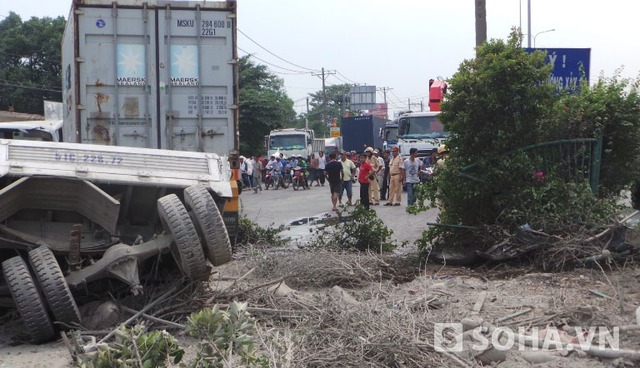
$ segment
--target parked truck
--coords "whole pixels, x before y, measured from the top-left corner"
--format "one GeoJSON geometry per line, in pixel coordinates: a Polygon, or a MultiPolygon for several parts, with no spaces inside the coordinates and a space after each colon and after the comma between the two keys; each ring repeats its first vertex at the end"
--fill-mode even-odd
{"type": "Polygon", "coordinates": [[[341,137],[325,138],[324,140],[325,148],[324,146],[324,151],[325,155],[329,155],[331,153],[336,152],[340,152],[342,149],[342,137],[340,136],[341,137]]]}
{"type": "Polygon", "coordinates": [[[432,151],[437,149],[445,140],[447,135],[442,124],[438,120],[439,112],[410,112],[399,115],[398,122],[398,146],[400,155],[405,158],[409,156],[410,149],[415,147],[418,151],[418,157],[423,158],[431,155],[432,151]]]}
{"type": "Polygon", "coordinates": [[[397,146],[398,140],[398,123],[396,119],[395,121],[387,122],[381,130],[381,137],[383,141],[383,149],[388,150],[393,147],[397,146]]]}
{"type": "Polygon", "coordinates": [[[105,0],[73,0],[63,40],[63,116],[61,129],[51,130],[56,124],[27,132],[39,133],[38,137],[13,134],[11,123],[0,128],[9,139],[0,139],[0,258],[5,285],[0,285],[0,305],[17,308],[33,341],[45,341],[55,336],[55,330],[82,323],[74,295],[92,289],[92,284],[127,286],[132,294],[141,293],[147,275],[157,275],[157,267],[162,266],[167,277],[177,269],[190,280],[205,280],[209,274],[208,260],[215,267],[231,260],[230,234],[235,232],[238,221],[238,178],[236,2],[105,0]]]}
{"type": "Polygon", "coordinates": [[[388,120],[372,116],[357,116],[353,117],[342,117],[340,126],[342,138],[343,150],[361,152],[367,147],[372,147],[378,149],[383,148],[383,141],[380,136],[380,132],[388,120]]]}
{"type": "Polygon", "coordinates": [[[413,112],[409,111],[401,114],[397,120],[398,124],[398,146],[401,157],[408,157],[411,148],[416,148],[418,151],[418,157],[423,158],[431,155],[432,151],[436,149],[445,142],[447,135],[443,125],[438,121],[438,115],[441,110],[441,104],[444,99],[447,92],[448,84],[440,78],[436,80],[432,79],[429,80],[429,112],[413,112]]]}
{"type": "Polygon", "coordinates": [[[306,158],[312,153],[324,150],[324,139],[315,137],[313,129],[295,128],[286,128],[282,129],[272,130],[266,140],[268,156],[281,153],[286,157],[294,155],[300,155],[306,158]]]}

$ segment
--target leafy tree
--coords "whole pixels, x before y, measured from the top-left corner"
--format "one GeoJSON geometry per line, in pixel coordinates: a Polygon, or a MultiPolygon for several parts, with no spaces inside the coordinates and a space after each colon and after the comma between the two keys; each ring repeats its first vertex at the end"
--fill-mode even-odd
{"type": "Polygon", "coordinates": [[[339,122],[342,115],[349,106],[349,96],[350,84],[342,84],[326,86],[327,104],[326,110],[324,107],[324,95],[322,90],[310,94],[310,110],[308,114],[302,114],[296,122],[296,127],[304,127],[306,116],[309,121],[309,127],[315,131],[317,137],[329,136],[329,129],[327,125],[335,118],[339,122]],[[326,116],[327,121],[323,123],[323,115],[326,116]]]}
{"type": "Polygon", "coordinates": [[[18,14],[11,12],[0,24],[0,89],[0,108],[6,109],[8,104],[13,104],[15,111],[21,112],[43,114],[43,99],[61,101],[61,41],[65,26],[65,21],[63,17],[53,19],[49,17],[39,18],[34,17],[27,21],[23,22],[18,14]]]}
{"type": "Polygon", "coordinates": [[[273,129],[292,126],[295,118],[295,112],[293,108],[293,101],[287,96],[283,86],[283,80],[271,73],[266,66],[254,64],[247,55],[239,59],[239,89],[240,109],[239,113],[240,151],[246,155],[252,155],[264,153],[264,137],[273,129]]]}
{"type": "MultiPolygon", "coordinates": [[[[444,168],[438,172],[435,180],[421,188],[422,193],[440,208],[439,222],[448,226],[430,228],[424,239],[440,246],[462,246],[476,248],[484,248],[503,240],[505,232],[514,233],[519,226],[528,223],[534,228],[553,233],[564,231],[570,224],[605,221],[615,208],[611,201],[599,201],[591,191],[587,182],[578,175],[570,176],[565,174],[570,164],[561,159],[549,158],[547,148],[525,151],[522,147],[543,142],[585,136],[592,138],[598,133],[597,127],[603,122],[600,112],[605,105],[614,110],[629,107],[620,96],[621,86],[593,88],[597,96],[589,97],[591,93],[559,96],[548,81],[550,67],[544,63],[544,55],[540,52],[529,54],[520,47],[521,35],[515,30],[507,41],[493,40],[478,47],[475,59],[463,61],[450,83],[450,91],[442,106],[441,120],[450,134],[447,144],[451,152],[444,168]],[[557,117],[559,106],[565,104],[587,105],[590,100],[604,98],[594,110],[576,109],[567,112],[562,118],[557,117]],[[565,120],[575,120],[574,129],[563,130],[565,120]],[[581,113],[589,110],[592,114],[583,121],[581,113]]],[[[625,132],[639,131],[637,125],[625,132]]],[[[419,203],[411,211],[421,208],[419,203]]],[[[621,117],[622,113],[608,116],[621,117]]]]}

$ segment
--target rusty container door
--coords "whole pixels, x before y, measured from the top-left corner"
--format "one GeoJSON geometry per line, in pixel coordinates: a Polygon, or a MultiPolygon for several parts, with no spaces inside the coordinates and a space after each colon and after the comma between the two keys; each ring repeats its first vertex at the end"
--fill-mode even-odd
{"type": "Polygon", "coordinates": [[[160,65],[159,72],[161,104],[160,120],[163,126],[160,132],[162,146],[167,149],[212,152],[227,155],[234,147],[235,134],[234,87],[235,12],[231,10],[205,8],[198,6],[194,9],[186,10],[173,9],[168,6],[158,10],[159,55],[160,65]]]}
{"type": "Polygon", "coordinates": [[[146,7],[133,8],[119,8],[115,2],[111,7],[82,7],[77,18],[77,60],[79,91],[78,97],[79,133],[81,143],[158,148],[158,140],[152,132],[157,131],[157,108],[156,47],[156,22],[155,11],[146,7]]]}

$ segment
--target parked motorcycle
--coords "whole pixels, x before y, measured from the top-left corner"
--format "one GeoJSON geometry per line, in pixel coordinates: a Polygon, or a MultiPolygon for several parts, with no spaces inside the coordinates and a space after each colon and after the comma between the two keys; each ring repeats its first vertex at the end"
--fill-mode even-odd
{"type": "Polygon", "coordinates": [[[274,181],[272,175],[270,171],[267,171],[264,175],[263,179],[263,183],[265,188],[265,190],[267,190],[271,187],[274,186],[274,181]]]}
{"type": "Polygon", "coordinates": [[[309,189],[308,183],[305,174],[304,176],[304,172],[303,168],[298,166],[292,169],[294,173],[292,179],[292,186],[295,191],[296,191],[301,187],[304,189],[309,189]]]}

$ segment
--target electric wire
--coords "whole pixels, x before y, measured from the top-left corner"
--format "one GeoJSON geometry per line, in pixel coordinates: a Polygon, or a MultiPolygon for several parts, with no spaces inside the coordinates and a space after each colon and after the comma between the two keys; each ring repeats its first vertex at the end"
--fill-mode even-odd
{"type": "Polygon", "coordinates": [[[280,66],[277,65],[269,62],[254,55],[254,54],[250,53],[243,49],[239,47],[238,48],[238,49],[246,54],[250,57],[254,58],[264,63],[272,66],[278,68],[291,72],[291,74],[307,74],[308,72],[301,71],[295,70],[280,66]]]}
{"type": "Polygon", "coordinates": [[[239,29],[238,28],[238,32],[245,36],[248,39],[267,52],[277,58],[293,66],[310,71],[315,72],[320,71],[317,69],[313,69],[305,67],[289,61],[277,55],[266,48],[253,39],[245,33],[239,29]]]}

